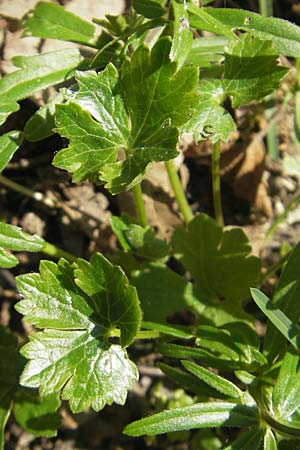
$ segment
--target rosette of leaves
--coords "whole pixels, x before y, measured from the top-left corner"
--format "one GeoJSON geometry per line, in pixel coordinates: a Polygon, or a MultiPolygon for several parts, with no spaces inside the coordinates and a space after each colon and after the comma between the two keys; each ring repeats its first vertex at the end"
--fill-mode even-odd
{"type": "Polygon", "coordinates": [[[111,264],[101,254],[94,254],[90,262],[80,259],[73,265],[62,259],[56,264],[49,261],[42,261],[40,265],[40,273],[22,275],[17,278],[18,289],[24,298],[16,305],[16,309],[25,316],[27,321],[44,330],[30,335],[29,341],[21,350],[22,355],[29,360],[20,378],[21,385],[38,389],[42,397],[54,393],[61,393],[61,398],[69,401],[72,411],[76,413],[82,411],[90,406],[97,411],[114,402],[124,404],[127,394],[127,390],[131,388],[138,375],[136,367],[127,357],[126,348],[133,340],[140,326],[141,313],[135,288],[129,285],[127,278],[120,268],[111,264]],[[110,343],[111,336],[119,336],[119,344],[110,343]]]}

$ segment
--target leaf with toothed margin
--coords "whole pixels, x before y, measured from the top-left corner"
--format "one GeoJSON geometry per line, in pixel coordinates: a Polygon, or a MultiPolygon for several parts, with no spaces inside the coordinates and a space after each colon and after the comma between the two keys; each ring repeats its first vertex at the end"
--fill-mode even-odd
{"type": "Polygon", "coordinates": [[[178,128],[190,119],[195,109],[195,89],[198,82],[198,68],[186,67],[178,70],[176,62],[171,62],[169,57],[171,46],[170,38],[164,37],[155,44],[151,51],[144,45],[139,46],[129,61],[125,61],[120,72],[110,63],[104,71],[98,74],[92,71],[77,74],[78,90],[74,92],[69,91],[69,100],[67,104],[56,106],[56,124],[58,133],[70,140],[69,147],[58,152],[53,161],[54,165],[73,173],[73,181],[79,182],[87,179],[98,183],[105,182],[105,186],[113,194],[130,189],[143,179],[151,163],[169,160],[177,156],[178,128]]]}
{"type": "Polygon", "coordinates": [[[127,278],[120,268],[113,265],[100,254],[95,254],[89,262],[80,259],[73,265],[62,259],[56,264],[49,261],[41,261],[39,273],[23,275],[17,278],[18,289],[24,298],[16,305],[16,309],[31,323],[45,330],[30,335],[30,341],[21,349],[21,353],[29,360],[21,377],[21,385],[29,387],[39,387],[42,396],[61,391],[62,399],[68,400],[73,412],[80,412],[90,406],[97,411],[114,402],[124,405],[128,391],[138,376],[136,366],[128,359],[125,347],[132,342],[140,326],[141,314],[135,287],[129,285],[127,278]],[[120,331],[120,344],[111,344],[109,336],[116,335],[117,327],[120,331]]]}

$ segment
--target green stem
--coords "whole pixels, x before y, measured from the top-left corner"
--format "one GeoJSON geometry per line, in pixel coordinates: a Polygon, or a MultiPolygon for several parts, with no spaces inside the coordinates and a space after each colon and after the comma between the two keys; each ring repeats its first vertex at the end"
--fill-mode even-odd
{"type": "Polygon", "coordinates": [[[13,190],[31,198],[49,207],[54,208],[56,207],[55,203],[49,198],[40,192],[37,192],[30,189],[5,177],[1,174],[0,175],[0,183],[5,186],[13,190]]]}
{"type": "Polygon", "coordinates": [[[45,254],[52,257],[57,258],[55,259],[63,258],[70,262],[74,262],[78,258],[72,254],[66,251],[61,249],[53,244],[46,242],[44,247],[41,251],[45,254]]]}
{"type": "Polygon", "coordinates": [[[224,222],[222,208],[221,192],[220,171],[220,141],[219,141],[214,144],[213,143],[212,162],[212,183],[213,199],[215,215],[216,221],[218,225],[222,227],[224,226],[224,222]]]}
{"type": "MultiPolygon", "coordinates": [[[[153,339],[158,338],[162,335],[157,331],[151,330],[140,330],[135,337],[135,340],[149,339],[153,339]]],[[[113,329],[109,331],[111,332],[109,333],[110,337],[120,337],[120,329],[116,328],[113,329]]]]}
{"type": "Polygon", "coordinates": [[[143,196],[141,186],[139,182],[133,189],[136,207],[139,222],[141,226],[145,227],[149,224],[148,223],[143,196]]]}
{"type": "Polygon", "coordinates": [[[175,197],[186,224],[188,224],[193,218],[193,214],[191,210],[186,197],[177,171],[173,161],[170,160],[165,162],[166,167],[171,185],[173,189],[175,197]]]}
{"type": "Polygon", "coordinates": [[[259,0],[259,6],[260,14],[264,16],[272,16],[273,14],[273,0],[259,0]]]}

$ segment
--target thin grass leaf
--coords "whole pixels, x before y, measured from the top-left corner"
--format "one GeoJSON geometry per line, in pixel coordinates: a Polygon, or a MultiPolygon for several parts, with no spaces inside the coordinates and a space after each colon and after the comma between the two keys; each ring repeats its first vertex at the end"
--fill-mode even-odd
{"type": "Polygon", "coordinates": [[[268,297],[259,290],[253,287],[251,290],[252,297],[256,304],[287,340],[294,346],[297,351],[300,351],[300,328],[293,323],[280,309],[275,306],[268,297]]]}

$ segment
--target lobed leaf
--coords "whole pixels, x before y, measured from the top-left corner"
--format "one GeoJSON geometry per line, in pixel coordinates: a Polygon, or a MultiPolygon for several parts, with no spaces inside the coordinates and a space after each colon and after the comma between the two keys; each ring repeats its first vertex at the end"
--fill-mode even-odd
{"type": "MultiPolygon", "coordinates": [[[[250,250],[249,241],[241,229],[233,229],[223,232],[213,219],[203,214],[199,214],[189,224],[187,230],[177,229],[173,236],[172,243],[176,255],[194,279],[200,294],[200,300],[207,304],[207,310],[204,314],[217,325],[222,325],[223,317],[221,313],[223,310],[233,317],[244,317],[242,308],[241,301],[247,298],[251,284],[255,282],[260,270],[260,260],[253,256],[249,256],[250,250]],[[212,305],[219,299],[218,308],[212,305]]],[[[229,321],[227,316],[226,321],[229,321]]]]}
{"type": "Polygon", "coordinates": [[[194,290],[194,286],[164,264],[157,262],[152,262],[134,273],[131,278],[131,281],[137,289],[143,312],[143,317],[145,321],[161,322],[165,322],[167,317],[188,306],[192,308],[195,303],[198,306],[197,296],[194,290]]]}
{"type": "Polygon", "coordinates": [[[236,125],[231,115],[221,106],[226,95],[223,88],[221,80],[212,79],[208,80],[200,80],[198,91],[201,100],[195,113],[189,121],[185,125],[185,129],[193,133],[195,141],[210,139],[214,143],[221,141],[227,142],[232,131],[236,130],[236,125]]]}
{"type": "Polygon", "coordinates": [[[188,430],[195,428],[207,428],[224,426],[233,427],[242,427],[254,425],[258,422],[258,417],[256,408],[246,406],[233,403],[200,403],[189,407],[167,410],[141,420],[131,423],[124,429],[124,433],[131,436],[152,435],[160,434],[173,431],[188,430]]]}
{"type": "Polygon", "coordinates": [[[121,217],[113,216],[110,221],[112,228],[125,252],[131,251],[139,256],[148,260],[164,259],[169,253],[169,246],[166,241],[156,238],[153,229],[149,226],[143,227],[135,223],[134,220],[125,214],[122,214],[121,217]]]}
{"type": "Polygon", "coordinates": [[[116,68],[111,64],[100,74],[91,71],[76,74],[80,90],[70,94],[71,100],[68,104],[57,106],[57,131],[70,140],[70,146],[58,152],[53,161],[54,165],[73,173],[73,181],[78,182],[87,179],[97,182],[105,181],[107,189],[114,194],[129,189],[141,181],[152,161],[164,161],[174,158],[177,154],[178,127],[187,121],[195,107],[195,88],[198,78],[197,68],[185,67],[177,71],[177,65],[169,60],[171,44],[168,38],[162,38],[155,44],[150,53],[149,49],[142,45],[137,48],[130,61],[125,61],[121,70],[120,79],[116,68]]]}
{"type": "Polygon", "coordinates": [[[61,417],[57,411],[60,406],[61,402],[57,393],[51,394],[45,397],[40,398],[36,392],[28,389],[19,389],[14,397],[14,406],[13,410],[14,416],[18,423],[27,431],[37,436],[53,437],[57,435],[57,430],[60,426],[61,422],[61,417]]]}
{"type": "Polygon", "coordinates": [[[253,37],[250,33],[245,33],[239,37],[239,41],[233,41],[229,44],[229,48],[225,53],[225,67],[222,85],[224,90],[227,94],[232,96],[232,103],[234,108],[255,101],[259,101],[279,87],[280,80],[288,73],[289,69],[279,66],[277,60],[279,55],[273,47],[271,42],[267,40],[263,40],[253,37]]]}
{"type": "Polygon", "coordinates": [[[93,47],[95,47],[97,42],[96,29],[93,24],[68,11],[62,6],[47,2],[38,2],[33,10],[27,14],[22,23],[25,28],[22,35],[23,37],[34,36],[46,39],[55,39],[73,42],[93,47]]]}
{"type": "Polygon", "coordinates": [[[95,254],[89,263],[79,259],[73,267],[66,260],[60,260],[58,264],[43,260],[40,265],[40,273],[23,275],[17,278],[17,284],[21,293],[25,298],[16,305],[16,309],[25,316],[26,321],[46,330],[31,335],[29,343],[22,347],[22,354],[29,360],[19,382],[24,386],[31,387],[39,387],[42,396],[61,391],[63,400],[69,400],[70,406],[73,412],[79,412],[91,406],[97,411],[114,402],[124,404],[127,394],[138,374],[135,365],[128,359],[124,346],[129,345],[139,328],[141,316],[135,289],[129,285],[126,277],[120,268],[113,266],[101,254],[95,254]],[[121,330],[120,345],[110,343],[109,338],[117,327],[121,330]]]}

